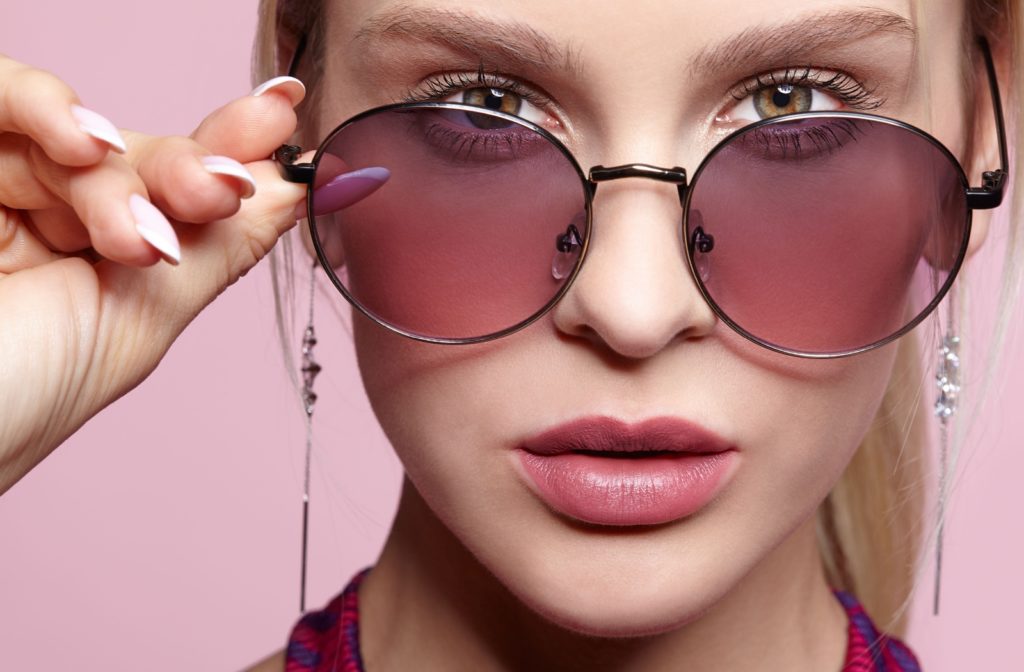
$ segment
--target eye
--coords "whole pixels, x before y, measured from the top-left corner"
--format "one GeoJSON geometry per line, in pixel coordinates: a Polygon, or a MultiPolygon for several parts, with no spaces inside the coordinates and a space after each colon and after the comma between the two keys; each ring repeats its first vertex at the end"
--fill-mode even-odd
{"type": "Polygon", "coordinates": [[[784,115],[805,112],[838,110],[842,104],[837,98],[813,86],[801,86],[786,82],[758,87],[743,98],[728,111],[727,116],[730,121],[743,121],[752,122],[784,115]]]}
{"type": "MultiPolygon", "coordinates": [[[[445,102],[452,102],[475,106],[516,116],[536,124],[542,124],[547,117],[545,113],[516,93],[510,90],[494,87],[476,87],[462,90],[444,99],[445,102]]],[[[463,115],[469,123],[476,127],[487,129],[508,127],[513,123],[502,119],[486,115],[463,115]]]]}

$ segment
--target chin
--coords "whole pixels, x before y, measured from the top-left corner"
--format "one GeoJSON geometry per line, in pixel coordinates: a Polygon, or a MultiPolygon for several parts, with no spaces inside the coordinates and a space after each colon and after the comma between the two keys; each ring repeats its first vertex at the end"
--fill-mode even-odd
{"type": "Polygon", "coordinates": [[[609,638],[630,638],[657,635],[674,630],[700,618],[705,610],[683,600],[659,603],[646,598],[621,595],[605,595],[582,601],[552,602],[547,595],[537,601],[525,602],[527,606],[552,623],[566,630],[590,637],[609,638]]]}
{"type": "MultiPolygon", "coordinates": [[[[720,599],[729,587],[721,588],[707,571],[685,571],[675,562],[665,562],[662,571],[646,571],[638,567],[632,572],[590,572],[580,567],[566,567],[564,572],[552,571],[558,563],[542,564],[536,574],[510,577],[506,585],[525,606],[559,627],[585,636],[605,638],[626,638],[656,635],[674,630],[697,620],[720,599]]],[[[719,575],[725,568],[719,567],[719,575]]]]}

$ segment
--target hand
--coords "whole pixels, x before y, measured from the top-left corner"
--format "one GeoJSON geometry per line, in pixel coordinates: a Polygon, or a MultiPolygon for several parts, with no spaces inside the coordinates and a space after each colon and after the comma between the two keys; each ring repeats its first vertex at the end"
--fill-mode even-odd
{"type": "Polygon", "coordinates": [[[97,412],[133,388],[152,372],[180,332],[211,300],[255,265],[295,222],[293,214],[305,188],[282,180],[268,156],[296,130],[295,107],[305,92],[294,79],[234,101],[209,115],[189,138],[149,136],[119,131],[102,117],[80,107],[76,94],[56,77],[0,56],[0,494],[12,485],[97,412]]]}

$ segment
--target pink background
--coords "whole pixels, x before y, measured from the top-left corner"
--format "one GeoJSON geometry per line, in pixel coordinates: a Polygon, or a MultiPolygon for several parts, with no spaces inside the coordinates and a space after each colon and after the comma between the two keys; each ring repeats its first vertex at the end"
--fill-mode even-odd
{"type": "MultiPolygon", "coordinates": [[[[273,305],[266,265],[259,267],[195,321],[149,381],[95,419],[0,500],[0,649],[5,670],[220,670],[240,668],[283,646],[298,610],[303,424],[296,398],[284,372],[274,329],[273,305]]],[[[249,90],[248,70],[256,0],[179,0],[173,3],[36,0],[30,3],[7,3],[0,19],[0,49],[14,58],[54,71],[76,88],[84,102],[121,126],[156,133],[186,133],[211,109],[249,90]]],[[[997,385],[974,420],[970,452],[958,483],[946,545],[943,615],[930,617],[931,569],[924,570],[910,639],[929,671],[1024,669],[1024,652],[1019,641],[1024,588],[1018,569],[1024,565],[1023,487],[1024,392],[1008,382],[997,385]]],[[[325,291],[319,304],[322,360],[312,512],[309,605],[319,605],[341,588],[353,571],[373,561],[391,521],[401,470],[368,409],[355,369],[350,340],[329,308],[339,300],[325,291]]],[[[1010,344],[1001,376],[1015,382],[1024,372],[1019,338],[1010,344]]]]}

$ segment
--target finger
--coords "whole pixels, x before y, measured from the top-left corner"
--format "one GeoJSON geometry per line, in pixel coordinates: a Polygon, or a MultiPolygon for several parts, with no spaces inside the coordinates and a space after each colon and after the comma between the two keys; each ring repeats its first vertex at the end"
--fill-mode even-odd
{"type": "Polygon", "coordinates": [[[184,137],[132,139],[133,150],[129,159],[146,185],[153,203],[172,219],[183,222],[204,223],[229,217],[239,210],[240,199],[250,198],[255,192],[256,180],[242,164],[229,157],[212,155],[199,143],[184,137]]]}
{"type": "Polygon", "coordinates": [[[77,213],[66,202],[53,207],[29,212],[22,212],[22,217],[25,224],[37,239],[50,250],[70,254],[89,249],[92,245],[88,230],[83,226],[77,213]]]}
{"type": "Polygon", "coordinates": [[[125,217],[131,210],[132,194],[143,197],[148,193],[141,179],[121,156],[109,153],[96,165],[78,168],[65,166],[54,161],[35,143],[22,136],[0,136],[0,165],[3,169],[0,185],[0,202],[8,207],[33,213],[29,223],[50,248],[70,253],[93,247],[102,255],[121,263],[145,265],[159,261],[158,251],[173,259],[175,241],[170,240],[157,215],[144,205],[138,206],[136,216],[125,217]],[[145,235],[154,225],[163,232],[156,252],[145,235]],[[149,223],[144,225],[136,221],[140,216],[149,223]],[[13,141],[9,138],[24,138],[13,141]]]}
{"type": "Polygon", "coordinates": [[[144,305],[146,311],[161,318],[149,327],[158,331],[152,334],[153,343],[170,343],[196,314],[226,288],[251,269],[297,221],[291,216],[296,203],[304,194],[304,186],[283,181],[274,162],[264,161],[247,165],[258,182],[257,195],[243,203],[239,212],[230,218],[199,227],[184,227],[179,232],[182,248],[181,268],[160,265],[150,268],[137,268],[105,263],[97,264],[96,269],[110,294],[108,299],[130,305],[144,305]]]}
{"type": "Polygon", "coordinates": [[[85,166],[97,163],[110,149],[123,153],[126,149],[124,140],[114,125],[104,117],[79,105],[79,99],[71,88],[52,74],[25,65],[0,55],[0,130],[27,135],[35,142],[56,162],[70,166],[85,166]]]}
{"type": "Polygon", "coordinates": [[[34,236],[24,222],[20,213],[0,206],[0,277],[21,270],[41,265],[60,257],[53,252],[34,236]]]}
{"type": "Polygon", "coordinates": [[[268,253],[280,237],[295,225],[294,208],[305,192],[305,185],[294,184],[281,179],[276,165],[269,160],[247,164],[258,182],[257,195],[243,203],[238,213],[232,217],[209,226],[189,229],[182,232],[182,241],[188,252],[188,272],[200,275],[212,273],[210,286],[219,291],[246,273],[268,253]]]}
{"type": "MultiPolygon", "coordinates": [[[[258,185],[256,196],[244,203],[236,215],[210,228],[208,235],[200,229],[195,229],[195,235],[203,237],[201,248],[192,253],[190,263],[210,268],[223,267],[223,282],[233,282],[250,269],[267,254],[282,235],[297,223],[293,215],[296,205],[305,195],[305,185],[291,183],[281,179],[277,166],[271,160],[247,164],[250,170],[257,179],[258,185]]],[[[184,235],[189,236],[194,231],[187,231],[184,235]]],[[[187,240],[186,245],[192,250],[187,240]]]]}
{"type": "Polygon", "coordinates": [[[190,136],[213,153],[232,157],[243,163],[266,159],[282,144],[288,141],[294,133],[297,123],[294,107],[304,98],[305,89],[299,80],[288,77],[273,79],[254,90],[253,94],[233,101],[210,114],[190,136]]]}
{"type": "MultiPolygon", "coordinates": [[[[173,228],[166,218],[148,199],[148,192],[142,180],[123,157],[110,153],[96,165],[82,168],[71,168],[57,164],[48,159],[34,146],[29,152],[34,174],[48,189],[70,205],[87,231],[91,245],[102,256],[122,264],[141,266],[154,264],[162,257],[175,264],[180,256],[180,247],[173,228]]],[[[51,230],[46,235],[58,238],[51,230]]]]}
{"type": "MultiPolygon", "coordinates": [[[[0,202],[11,209],[30,210],[52,207],[64,201],[43,184],[34,173],[29,156],[29,152],[34,143],[28,136],[14,133],[0,133],[0,202]]],[[[47,161],[51,161],[48,157],[44,157],[47,161]]]]}

